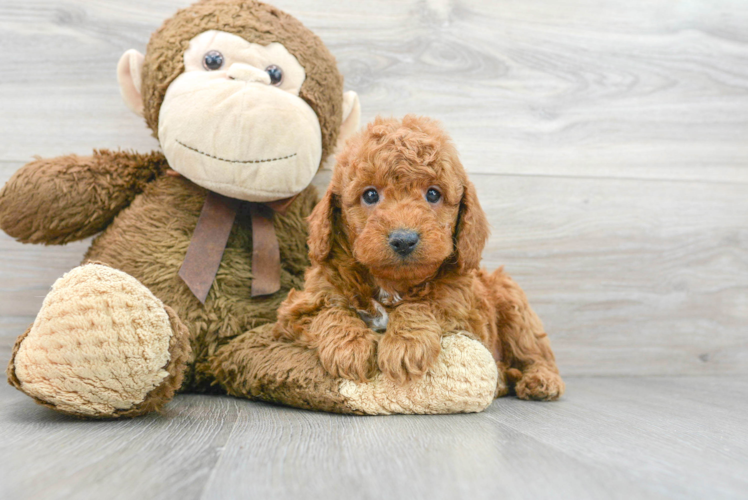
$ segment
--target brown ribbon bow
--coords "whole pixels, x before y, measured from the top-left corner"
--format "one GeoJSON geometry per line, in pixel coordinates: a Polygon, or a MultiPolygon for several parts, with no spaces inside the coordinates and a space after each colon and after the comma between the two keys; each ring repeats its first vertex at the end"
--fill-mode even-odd
{"type": "Polygon", "coordinates": [[[280,254],[278,241],[274,230],[273,221],[274,211],[283,215],[296,197],[289,198],[263,204],[259,203],[244,202],[209,191],[202,209],[183,263],[179,271],[179,275],[198,299],[204,304],[213,283],[222,259],[239,207],[243,203],[248,203],[251,217],[253,250],[252,259],[252,276],[251,297],[273,294],[280,289],[280,254]]]}

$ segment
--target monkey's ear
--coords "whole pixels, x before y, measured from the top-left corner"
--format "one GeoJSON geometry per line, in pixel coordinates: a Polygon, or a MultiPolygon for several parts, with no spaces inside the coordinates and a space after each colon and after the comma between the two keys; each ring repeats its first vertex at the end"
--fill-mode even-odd
{"type": "Polygon", "coordinates": [[[335,203],[333,191],[328,188],[321,201],[316,205],[308,219],[309,225],[309,236],[308,241],[309,251],[309,255],[312,261],[316,263],[320,263],[327,259],[332,249],[333,230],[335,214],[335,203]]]}
{"type": "Polygon", "coordinates": [[[343,121],[340,130],[337,143],[337,149],[341,150],[346,141],[359,130],[360,126],[361,111],[359,99],[357,93],[353,91],[346,91],[343,96],[343,121]]]}
{"type": "Polygon", "coordinates": [[[122,96],[125,102],[130,109],[141,117],[144,116],[143,103],[141,92],[142,74],[144,55],[133,49],[130,49],[123,54],[119,61],[117,68],[117,76],[122,96]]]}

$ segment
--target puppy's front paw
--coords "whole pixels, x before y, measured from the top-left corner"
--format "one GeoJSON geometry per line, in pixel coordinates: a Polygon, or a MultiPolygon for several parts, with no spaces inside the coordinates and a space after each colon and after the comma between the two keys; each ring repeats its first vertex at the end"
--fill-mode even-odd
{"type": "Polygon", "coordinates": [[[379,368],[384,375],[399,384],[420,379],[434,363],[441,350],[440,337],[433,335],[418,335],[417,333],[406,336],[392,333],[388,333],[380,341],[377,355],[379,368]]]}
{"type": "Polygon", "coordinates": [[[515,392],[519,398],[528,400],[551,401],[557,400],[563,393],[565,389],[565,385],[559,374],[545,367],[531,368],[522,374],[522,378],[517,383],[515,387],[515,392]]]}
{"type": "Polygon", "coordinates": [[[323,368],[334,377],[347,379],[359,382],[366,382],[376,374],[376,356],[377,344],[375,335],[367,329],[358,330],[342,332],[338,335],[330,335],[318,345],[318,353],[323,368]]]}

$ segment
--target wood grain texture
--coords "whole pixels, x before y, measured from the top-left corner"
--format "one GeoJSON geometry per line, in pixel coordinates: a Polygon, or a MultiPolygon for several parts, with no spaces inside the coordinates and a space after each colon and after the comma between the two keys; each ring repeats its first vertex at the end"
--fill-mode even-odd
{"type": "Polygon", "coordinates": [[[112,422],[78,421],[51,411],[43,412],[27,398],[7,386],[3,386],[3,400],[9,402],[0,409],[3,441],[0,445],[0,497],[17,499],[117,498],[175,498],[200,499],[205,484],[226,441],[235,418],[237,401],[218,398],[190,396],[179,397],[164,415],[150,415],[140,419],[112,422]]]}
{"type": "MultiPolygon", "coordinates": [[[[369,3],[337,1],[281,0],[274,3],[298,16],[326,42],[337,57],[349,87],[361,93],[364,121],[378,114],[422,113],[442,119],[452,132],[471,171],[520,174],[693,179],[748,182],[744,161],[748,128],[748,50],[745,32],[748,25],[748,5],[738,0],[700,1],[640,0],[625,2],[582,0],[557,0],[532,3],[476,0],[387,0],[369,3]]],[[[130,47],[143,51],[150,34],[175,8],[190,4],[189,0],[151,2],[111,0],[97,2],[33,0],[21,3],[3,2],[0,9],[7,62],[0,70],[4,142],[0,146],[0,158],[26,160],[31,154],[56,155],[65,152],[87,152],[93,147],[155,148],[141,121],[120,104],[114,71],[119,55],[130,47]],[[34,133],[42,123],[47,134],[42,144],[34,133]]]]}
{"type": "Polygon", "coordinates": [[[179,395],[161,415],[119,422],[85,422],[65,417],[39,406],[8,386],[0,386],[0,498],[236,499],[241,498],[290,499],[409,498],[413,499],[638,498],[744,498],[748,493],[748,422],[743,416],[748,409],[748,386],[745,381],[723,377],[569,378],[567,395],[556,403],[530,403],[507,397],[496,401],[484,414],[435,416],[355,417],[309,412],[218,396],[179,395]]]}
{"type": "MultiPolygon", "coordinates": [[[[548,328],[563,374],[607,375],[748,374],[748,40],[748,4],[739,0],[635,0],[630,2],[567,0],[520,2],[473,0],[385,0],[373,2],[278,0],[274,3],[294,14],[321,36],[337,57],[348,87],[360,93],[364,122],[379,113],[398,116],[411,111],[440,118],[454,137],[494,229],[484,256],[486,267],[504,265],[525,289],[548,328]]],[[[188,5],[191,0],[24,1],[0,3],[0,42],[5,54],[0,76],[0,183],[34,155],[89,154],[93,148],[131,148],[145,152],[158,146],[141,119],[131,114],[120,100],[114,69],[121,53],[130,47],[143,51],[151,32],[177,8],[188,5]]],[[[0,331],[11,340],[36,313],[53,281],[80,261],[88,242],[59,247],[23,246],[0,234],[0,331]]],[[[323,188],[330,173],[323,173],[316,183],[323,188]]]]}
{"type": "MultiPolygon", "coordinates": [[[[743,185],[616,179],[472,175],[494,232],[484,253],[484,265],[490,269],[502,265],[523,286],[550,333],[554,351],[564,374],[638,375],[748,373],[748,337],[748,227],[745,223],[748,201],[743,185]]],[[[1,235],[0,249],[5,257],[0,263],[0,274],[6,278],[1,287],[0,314],[34,316],[53,281],[79,262],[88,243],[77,243],[59,248],[20,245],[1,235]]],[[[330,174],[324,171],[315,182],[322,188],[330,174]]]]}

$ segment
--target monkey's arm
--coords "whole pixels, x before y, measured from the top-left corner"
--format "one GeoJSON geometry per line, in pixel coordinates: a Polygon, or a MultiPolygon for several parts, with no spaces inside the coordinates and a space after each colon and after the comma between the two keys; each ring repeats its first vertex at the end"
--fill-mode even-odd
{"type": "Polygon", "coordinates": [[[100,150],[86,157],[72,155],[48,159],[40,159],[26,165],[14,174],[0,191],[0,228],[11,236],[24,243],[63,244],[88,237],[100,231],[145,188],[146,184],[167,170],[167,163],[162,153],[154,152],[146,154],[100,150]]]}

